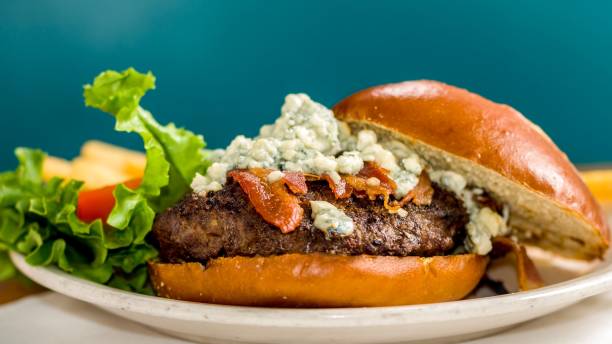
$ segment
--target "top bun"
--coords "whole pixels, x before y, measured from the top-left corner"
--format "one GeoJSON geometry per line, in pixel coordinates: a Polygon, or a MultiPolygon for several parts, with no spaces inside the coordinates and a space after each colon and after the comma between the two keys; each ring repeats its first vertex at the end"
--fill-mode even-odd
{"type": "Polygon", "coordinates": [[[516,236],[523,242],[536,245],[572,258],[589,259],[601,257],[608,246],[608,229],[604,213],[569,160],[543,131],[510,106],[498,104],[465,90],[434,81],[423,80],[383,85],[367,89],[350,96],[336,105],[333,110],[337,118],[348,123],[353,129],[366,128],[376,130],[381,136],[390,136],[403,142],[414,150],[435,169],[452,170],[465,176],[469,184],[486,189],[497,199],[510,207],[510,223],[516,236]]]}

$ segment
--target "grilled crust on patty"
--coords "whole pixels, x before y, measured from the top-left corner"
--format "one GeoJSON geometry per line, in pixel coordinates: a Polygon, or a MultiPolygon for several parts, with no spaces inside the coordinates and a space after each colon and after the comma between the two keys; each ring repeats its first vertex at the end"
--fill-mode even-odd
{"type": "Polygon", "coordinates": [[[388,213],[381,201],[372,201],[362,198],[335,199],[326,182],[309,181],[307,194],[298,196],[305,211],[302,223],[294,232],[284,234],[276,227],[264,221],[251,204],[248,198],[238,184],[230,180],[221,191],[209,193],[205,198],[191,193],[178,204],[157,216],[152,232],[160,248],[160,260],[170,263],[191,262],[204,262],[211,258],[241,256],[267,256],[291,253],[323,253],[343,255],[357,255],[364,254],[386,256],[432,256],[450,253],[465,236],[464,226],[468,221],[468,216],[462,202],[451,193],[434,185],[434,196],[430,205],[418,206],[411,203],[405,206],[406,216],[388,213]],[[310,200],[325,200],[344,211],[354,222],[354,231],[351,235],[326,237],[325,233],[314,227],[309,204],[310,200]]]}

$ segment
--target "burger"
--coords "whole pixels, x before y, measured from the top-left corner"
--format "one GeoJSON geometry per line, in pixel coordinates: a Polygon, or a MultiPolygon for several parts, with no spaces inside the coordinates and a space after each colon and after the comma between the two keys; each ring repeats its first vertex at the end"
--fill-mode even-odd
{"type": "Polygon", "coordinates": [[[510,106],[498,104],[470,92],[435,81],[410,81],[373,87],[353,94],[329,109],[300,93],[287,96],[279,117],[273,124],[263,126],[256,137],[237,136],[226,149],[207,152],[213,164],[192,180],[191,191],[180,202],[156,216],[152,233],[160,258],[149,263],[150,280],[157,295],[182,300],[233,305],[291,307],[346,307],[408,305],[464,299],[481,282],[491,259],[512,251],[516,255],[517,269],[522,290],[543,285],[523,246],[532,245],[571,258],[586,260],[599,259],[608,247],[608,229],[603,213],[572,164],[543,131],[510,106]]]}

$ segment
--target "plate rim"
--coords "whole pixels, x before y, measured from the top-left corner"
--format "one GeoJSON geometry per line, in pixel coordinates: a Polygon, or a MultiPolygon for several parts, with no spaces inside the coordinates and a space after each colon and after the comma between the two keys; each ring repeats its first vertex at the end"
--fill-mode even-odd
{"type": "Polygon", "coordinates": [[[11,252],[10,257],[18,269],[32,280],[56,292],[103,308],[107,308],[145,315],[187,321],[205,322],[229,325],[255,325],[259,327],[345,327],[362,326],[365,322],[369,326],[387,326],[454,321],[460,318],[473,319],[475,313],[480,313],[477,317],[488,317],[507,313],[509,307],[524,303],[551,302],[551,300],[562,300],[564,295],[573,295],[572,300],[576,302],[612,289],[612,261],[602,268],[572,279],[534,290],[481,298],[419,305],[375,307],[307,309],[297,309],[222,305],[191,302],[138,294],[117,289],[86,280],[69,274],[53,266],[47,267],[29,265],[21,253],[11,252]]]}

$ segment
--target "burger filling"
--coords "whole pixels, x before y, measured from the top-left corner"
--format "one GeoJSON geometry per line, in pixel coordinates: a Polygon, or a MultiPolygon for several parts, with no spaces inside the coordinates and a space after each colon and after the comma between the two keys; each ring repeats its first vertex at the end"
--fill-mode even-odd
{"type": "Polygon", "coordinates": [[[241,136],[236,137],[226,149],[209,152],[213,163],[204,175],[197,175],[192,184],[193,193],[156,219],[154,234],[160,246],[161,258],[169,262],[202,261],[221,256],[245,256],[316,252],[352,255],[364,254],[404,256],[414,255],[427,256],[450,254],[454,252],[472,252],[483,255],[492,251],[492,238],[509,234],[507,207],[499,205],[481,189],[469,186],[463,176],[451,171],[434,170],[420,157],[401,142],[377,137],[373,130],[361,130],[353,133],[347,124],[337,120],[331,111],[302,94],[288,95],[276,123],[261,128],[260,135],[252,139],[241,136]]]}
{"type": "Polygon", "coordinates": [[[431,204],[425,205],[405,204],[406,215],[390,213],[379,199],[373,201],[353,195],[349,198],[337,199],[325,181],[307,181],[308,192],[297,196],[299,205],[304,211],[303,217],[296,228],[287,233],[282,233],[276,225],[264,220],[238,182],[230,180],[223,188],[204,197],[194,193],[186,197],[181,203],[158,217],[154,229],[160,248],[161,259],[172,263],[197,261],[204,262],[209,259],[221,256],[267,256],[288,253],[322,253],[352,255],[432,256],[452,253],[465,236],[465,226],[469,220],[462,202],[450,192],[435,186],[431,204]]]}

